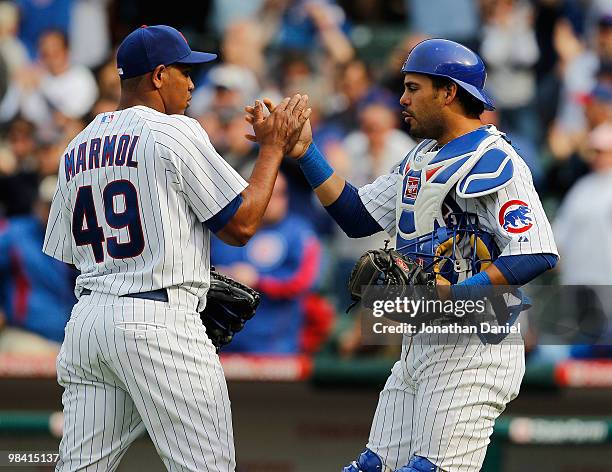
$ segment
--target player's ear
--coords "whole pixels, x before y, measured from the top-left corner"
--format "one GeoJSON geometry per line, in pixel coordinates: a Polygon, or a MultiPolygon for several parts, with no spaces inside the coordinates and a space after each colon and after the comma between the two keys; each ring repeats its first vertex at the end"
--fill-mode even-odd
{"type": "Polygon", "coordinates": [[[158,89],[162,87],[163,78],[167,71],[166,70],[166,66],[164,65],[158,65],[153,71],[151,77],[152,82],[155,89],[158,89]]]}
{"type": "Polygon", "coordinates": [[[445,100],[445,104],[448,105],[453,101],[457,94],[458,89],[458,85],[452,81],[448,81],[450,82],[444,87],[445,100]]]}

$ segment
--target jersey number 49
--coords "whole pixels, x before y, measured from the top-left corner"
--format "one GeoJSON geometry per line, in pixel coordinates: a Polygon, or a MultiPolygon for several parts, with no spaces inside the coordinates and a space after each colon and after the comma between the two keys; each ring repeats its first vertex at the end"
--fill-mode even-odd
{"type": "Polygon", "coordinates": [[[128,228],[129,242],[118,242],[116,237],[105,237],[103,230],[99,225],[91,186],[83,186],[78,189],[72,221],[72,233],[77,246],[91,245],[96,263],[104,262],[104,248],[103,244],[106,240],[107,253],[110,257],[116,259],[122,259],[135,257],[141,254],[144,248],[144,238],[140,216],[137,191],[133,184],[127,180],[118,180],[108,183],[103,192],[104,214],[106,221],[110,227],[117,229],[128,228]],[[119,213],[114,205],[116,196],[122,196],[125,203],[123,211],[119,213]]]}

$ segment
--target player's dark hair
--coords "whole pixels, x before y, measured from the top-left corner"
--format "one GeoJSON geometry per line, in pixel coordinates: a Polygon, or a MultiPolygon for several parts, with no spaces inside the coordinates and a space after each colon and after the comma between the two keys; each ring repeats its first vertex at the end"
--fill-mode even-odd
{"type": "MultiPolygon", "coordinates": [[[[482,102],[470,94],[461,87],[457,85],[457,91],[456,96],[466,115],[470,118],[479,118],[484,111],[485,110],[483,102],[482,102]]],[[[445,77],[431,76],[430,77],[433,83],[434,88],[439,89],[448,87],[453,81],[445,77]]]]}
{"type": "Polygon", "coordinates": [[[144,76],[145,75],[141,75],[123,80],[120,81],[121,86],[121,90],[127,92],[132,92],[136,91],[138,87],[144,76]]]}

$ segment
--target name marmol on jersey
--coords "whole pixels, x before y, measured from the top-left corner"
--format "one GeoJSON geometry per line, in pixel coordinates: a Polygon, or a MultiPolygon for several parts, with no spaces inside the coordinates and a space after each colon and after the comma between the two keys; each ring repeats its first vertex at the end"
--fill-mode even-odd
{"type": "Polygon", "coordinates": [[[64,154],[64,165],[66,180],[67,182],[76,175],[84,171],[110,166],[124,166],[136,168],[139,164],[134,158],[134,151],[139,139],[138,135],[133,136],[128,134],[124,134],[119,137],[116,134],[111,136],[104,136],[104,142],[100,136],[81,143],[77,146],[71,148],[64,154]],[[76,150],[76,160],[75,157],[75,148],[76,150]]]}

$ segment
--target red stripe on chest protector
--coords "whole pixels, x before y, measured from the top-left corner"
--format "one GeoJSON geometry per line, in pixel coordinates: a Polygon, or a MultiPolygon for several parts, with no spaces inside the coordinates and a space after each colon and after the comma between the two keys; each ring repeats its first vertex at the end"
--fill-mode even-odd
{"type": "Polygon", "coordinates": [[[437,167],[436,167],[426,171],[426,181],[429,181],[432,176],[439,170],[443,167],[445,167],[442,165],[437,167]]]}

